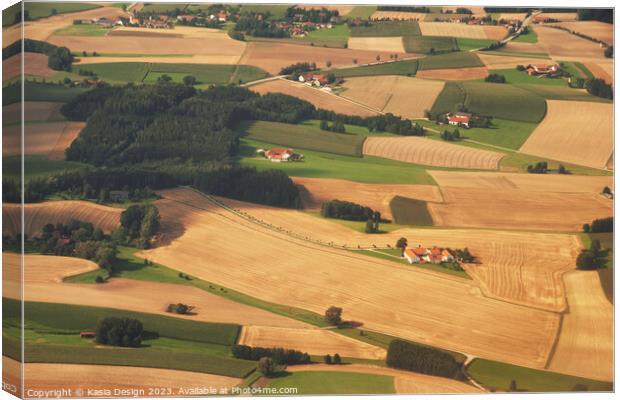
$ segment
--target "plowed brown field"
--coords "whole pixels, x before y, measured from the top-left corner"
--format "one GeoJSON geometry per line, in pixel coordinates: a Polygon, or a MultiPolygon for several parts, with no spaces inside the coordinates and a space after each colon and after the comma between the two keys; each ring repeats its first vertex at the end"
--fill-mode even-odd
{"type": "Polygon", "coordinates": [[[477,149],[419,137],[369,137],[364,142],[363,151],[364,155],[376,156],[411,163],[433,166],[470,169],[497,169],[500,161],[504,154],[491,151],[477,149]]]}
{"type": "MultiPolygon", "coordinates": [[[[40,203],[26,204],[24,208],[25,232],[29,237],[36,237],[40,235],[43,227],[49,223],[55,224],[59,222],[66,223],[73,219],[92,223],[95,227],[100,228],[105,232],[110,232],[118,226],[120,222],[120,215],[123,210],[84,201],[75,201],[53,201],[40,203]]],[[[20,233],[21,207],[19,204],[14,204],[4,203],[2,209],[3,221],[3,235],[9,235],[14,236],[20,233]]]]}
{"type": "MultiPolygon", "coordinates": [[[[200,321],[226,323],[263,325],[281,328],[313,328],[307,324],[256,308],[244,305],[187,285],[163,283],[115,278],[104,284],[83,284],[61,283],[63,277],[99,269],[96,264],[87,260],[69,257],[26,255],[24,261],[24,300],[29,301],[82,305],[96,307],[128,309],[134,311],[200,321]],[[166,312],[167,305],[181,303],[195,306],[195,315],[180,315],[166,312]]],[[[5,283],[5,297],[20,298],[19,286],[20,272],[19,268],[20,256],[16,254],[3,253],[3,279],[5,283]]]]}
{"type": "Polygon", "coordinates": [[[282,68],[298,62],[315,62],[318,68],[326,68],[326,61],[331,61],[334,68],[349,66],[354,66],[353,60],[357,60],[358,64],[363,64],[375,62],[378,54],[382,60],[389,60],[390,55],[395,53],[387,51],[373,51],[329,48],[271,42],[249,42],[243,57],[239,60],[239,64],[255,65],[275,75],[279,73],[282,68]]]}
{"type": "Polygon", "coordinates": [[[293,181],[300,187],[304,208],[312,210],[320,210],[322,203],[336,199],[357,202],[380,212],[383,217],[390,219],[392,218],[389,202],[396,195],[428,201],[442,201],[441,194],[437,186],[425,185],[385,184],[367,184],[337,179],[310,178],[292,177],[293,181]]]}
{"type": "MultiPolygon", "coordinates": [[[[51,77],[57,72],[48,67],[48,57],[44,54],[25,52],[23,57],[24,65],[24,75],[35,75],[41,77],[51,77]]],[[[2,77],[3,81],[9,80],[21,76],[22,70],[22,58],[19,54],[2,61],[2,77]]]]}
{"type": "Polygon", "coordinates": [[[24,120],[28,122],[35,121],[45,121],[65,118],[60,113],[60,107],[64,104],[57,102],[39,102],[27,101],[22,103],[15,103],[3,107],[3,125],[15,124],[21,121],[21,110],[23,105],[24,113],[24,120]]]}
{"type": "MultiPolygon", "coordinates": [[[[83,122],[51,122],[49,123],[28,124],[24,125],[24,154],[28,155],[33,154],[38,154],[45,155],[54,159],[64,159],[64,151],[79,134],[86,124],[83,122]]],[[[11,156],[21,154],[21,125],[17,124],[5,128],[3,132],[3,156],[11,156]]]]}
{"type": "Polygon", "coordinates": [[[598,21],[574,21],[570,22],[565,22],[548,25],[555,25],[595,38],[611,45],[613,45],[614,35],[614,25],[598,21]]]}
{"type": "MultiPolygon", "coordinates": [[[[170,388],[173,392],[172,396],[178,396],[178,389],[184,389],[198,387],[228,388],[230,393],[231,388],[242,382],[240,379],[216,375],[182,371],[152,368],[74,364],[66,364],[26,363],[25,368],[26,379],[25,384],[26,392],[45,390],[53,391],[62,388],[70,389],[74,397],[84,397],[84,395],[76,396],[76,390],[86,387],[93,390],[111,389],[130,390],[144,390],[145,395],[137,397],[153,396],[148,391],[154,388],[170,388]]],[[[3,365],[16,366],[20,363],[3,356],[3,365]]],[[[158,396],[166,396],[166,393],[158,393],[158,396]]]]}
{"type": "Polygon", "coordinates": [[[238,343],[250,346],[267,348],[280,347],[294,349],[308,353],[312,355],[338,354],[345,357],[372,359],[384,359],[386,355],[386,350],[333,332],[326,329],[307,329],[255,326],[244,326],[239,336],[238,343]]]}
{"type": "Polygon", "coordinates": [[[407,118],[423,118],[425,110],[430,110],[437,97],[444,87],[444,82],[427,81],[419,79],[401,76],[378,76],[371,79],[366,77],[347,78],[343,86],[347,89],[340,95],[373,108],[407,118]]]}
{"type": "Polygon", "coordinates": [[[465,393],[479,393],[480,391],[473,386],[455,380],[410,372],[372,365],[352,364],[344,365],[309,364],[311,365],[299,365],[287,367],[287,371],[291,372],[312,371],[334,371],[360,373],[378,375],[385,375],[394,377],[394,383],[395,389],[398,394],[416,394],[465,393]]]}
{"type": "Polygon", "coordinates": [[[376,112],[342,98],[336,95],[305,85],[301,83],[283,79],[279,79],[251,86],[251,90],[261,94],[270,93],[281,93],[293,96],[309,102],[317,107],[348,115],[369,116],[376,115],[376,112]]]}
{"type": "MultiPolygon", "coordinates": [[[[196,276],[266,300],[307,309],[318,313],[335,304],[344,308],[344,319],[362,322],[366,328],[450,349],[508,362],[539,367],[544,365],[558,326],[558,318],[556,314],[486,298],[473,283],[444,274],[432,273],[404,265],[316,245],[259,225],[213,204],[202,195],[187,189],[160,192],[166,198],[156,202],[167,230],[166,220],[182,223],[186,231],[168,245],[143,252],[148,258],[196,276]],[[460,327],[458,333],[453,330],[455,326],[460,327]]],[[[453,240],[471,247],[475,240],[487,247],[490,240],[506,235],[512,240],[538,240],[535,235],[514,233],[474,231],[467,232],[428,230],[412,230],[412,240],[441,244],[453,240]]],[[[314,226],[326,223],[317,217],[315,224],[306,225],[305,232],[314,232],[314,226]]],[[[346,230],[348,239],[354,235],[346,230]]],[[[290,215],[282,218],[289,221],[290,215]]],[[[556,249],[547,242],[546,246],[556,249]]]]}
{"type": "Polygon", "coordinates": [[[406,52],[403,46],[403,38],[398,36],[396,37],[350,37],[348,40],[348,48],[355,50],[378,51],[388,51],[398,53],[404,53],[406,52]]]}
{"type": "Polygon", "coordinates": [[[522,146],[520,152],[561,161],[597,168],[604,168],[613,151],[613,105],[604,103],[576,102],[547,100],[547,115],[522,146]]]}
{"type": "Polygon", "coordinates": [[[419,79],[420,78],[443,80],[476,80],[485,78],[489,73],[486,67],[475,67],[471,68],[443,69],[419,70],[416,75],[419,79]]]}
{"type": "Polygon", "coordinates": [[[613,62],[589,62],[584,65],[588,68],[596,78],[599,78],[604,80],[608,83],[613,85],[614,83],[613,66],[613,62]]]}
{"type": "Polygon", "coordinates": [[[595,271],[575,271],[564,275],[569,308],[568,313],[563,316],[562,328],[555,351],[549,365],[549,369],[566,374],[575,375],[603,381],[614,381],[614,321],[614,312],[612,304],[608,301],[602,289],[599,274],[595,271]]]}

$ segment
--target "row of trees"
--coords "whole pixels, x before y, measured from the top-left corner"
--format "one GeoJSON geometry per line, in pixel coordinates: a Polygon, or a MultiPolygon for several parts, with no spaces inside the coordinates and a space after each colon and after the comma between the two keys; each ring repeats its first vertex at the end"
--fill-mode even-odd
{"type": "Polygon", "coordinates": [[[390,344],[388,349],[386,363],[389,367],[411,371],[425,374],[438,376],[460,380],[464,378],[463,371],[463,363],[458,361],[450,354],[438,349],[420,345],[401,340],[393,340],[390,344]]]}
{"type": "Polygon", "coordinates": [[[492,73],[485,77],[485,82],[496,83],[506,83],[506,79],[504,75],[493,73],[492,73]]]}
{"type": "Polygon", "coordinates": [[[320,129],[325,131],[329,131],[339,133],[345,133],[346,131],[345,125],[341,121],[337,121],[333,122],[330,126],[328,122],[324,120],[320,122],[320,129]]]}
{"type": "Polygon", "coordinates": [[[268,357],[275,363],[281,365],[292,365],[307,364],[311,362],[309,354],[298,350],[279,348],[273,348],[253,347],[245,345],[237,345],[233,345],[232,350],[233,357],[240,359],[257,361],[264,357],[268,357]]]}
{"type": "Polygon", "coordinates": [[[444,130],[440,135],[442,140],[447,141],[457,141],[461,139],[461,136],[459,131],[458,128],[451,132],[447,130],[444,130]]]}
{"type": "Polygon", "coordinates": [[[120,218],[121,226],[119,228],[129,242],[134,242],[141,248],[148,248],[151,238],[159,230],[160,224],[160,217],[158,209],[154,205],[148,204],[140,204],[138,205],[132,205],[122,212],[120,218]]]}
{"type": "Polygon", "coordinates": [[[601,268],[604,268],[606,260],[607,255],[607,251],[601,249],[601,245],[599,239],[592,239],[589,249],[583,250],[581,251],[576,260],[576,265],[578,269],[585,270],[593,270],[601,268]]]}
{"type": "Polygon", "coordinates": [[[337,200],[332,200],[322,204],[321,211],[321,216],[328,218],[332,218],[356,221],[366,221],[372,219],[380,219],[380,213],[372,209],[353,202],[337,200]]]}
{"type": "Polygon", "coordinates": [[[593,220],[591,224],[583,224],[583,231],[586,233],[606,233],[613,232],[614,224],[613,217],[606,217],[608,218],[597,219],[593,220]]]}
{"type": "Polygon", "coordinates": [[[30,39],[24,39],[22,48],[22,39],[15,42],[3,49],[3,60],[8,58],[23,51],[26,52],[41,53],[48,56],[48,65],[51,69],[61,71],[71,71],[74,58],[70,50],[66,47],[59,47],[46,42],[30,39]]]}
{"type": "Polygon", "coordinates": [[[140,347],[143,337],[143,325],[138,319],[127,318],[107,317],[98,321],[95,331],[95,340],[100,344],[123,347],[140,347]]]}

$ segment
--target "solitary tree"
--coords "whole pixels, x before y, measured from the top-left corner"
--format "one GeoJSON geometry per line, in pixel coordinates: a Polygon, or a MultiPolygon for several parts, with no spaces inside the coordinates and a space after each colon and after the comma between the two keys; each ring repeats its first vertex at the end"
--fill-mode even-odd
{"type": "Polygon", "coordinates": [[[358,60],[357,59],[353,59],[353,64],[357,64],[358,60]]]}
{"type": "Polygon", "coordinates": [[[341,358],[339,354],[337,352],[335,355],[334,353],[333,360],[333,364],[341,364],[341,358]]]}
{"type": "Polygon", "coordinates": [[[326,64],[327,68],[330,68],[332,66],[332,62],[328,60],[327,62],[326,60],[326,64]]]}
{"type": "Polygon", "coordinates": [[[328,354],[324,356],[324,362],[327,364],[332,364],[332,359],[330,355],[328,354]]]}
{"type": "Polygon", "coordinates": [[[376,57],[376,61],[380,61],[381,58],[380,55],[377,55],[376,57]]]}
{"type": "Polygon", "coordinates": [[[336,325],[340,324],[342,321],[342,308],[331,306],[326,310],[325,315],[325,319],[330,323],[336,325]]]}
{"type": "Polygon", "coordinates": [[[397,240],[395,247],[401,249],[404,253],[405,248],[407,247],[408,243],[407,239],[404,237],[402,237],[397,240]]]}
{"type": "Polygon", "coordinates": [[[258,369],[261,374],[266,377],[270,377],[273,375],[274,371],[274,364],[271,358],[269,357],[263,357],[259,359],[258,364],[258,369]]]}

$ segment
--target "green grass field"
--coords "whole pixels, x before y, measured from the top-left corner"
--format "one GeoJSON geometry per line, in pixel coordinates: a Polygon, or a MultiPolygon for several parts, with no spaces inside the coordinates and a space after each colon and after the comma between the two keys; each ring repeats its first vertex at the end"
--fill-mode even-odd
{"type": "Polygon", "coordinates": [[[428,56],[419,60],[419,70],[443,69],[464,68],[481,67],[485,66],[475,53],[469,52],[460,52],[456,53],[441,54],[434,56],[428,56]]]}
{"type": "Polygon", "coordinates": [[[247,12],[262,13],[270,13],[272,19],[281,19],[285,17],[286,11],[291,5],[266,4],[242,4],[241,7],[241,13],[247,12]]]}
{"type": "Polygon", "coordinates": [[[350,37],[381,37],[400,36],[421,35],[419,24],[415,21],[374,21],[370,26],[364,26],[352,27],[350,31],[350,37]]]}
{"type": "Polygon", "coordinates": [[[418,69],[418,60],[415,59],[411,60],[406,60],[386,63],[375,65],[357,67],[331,70],[336,76],[341,77],[367,76],[384,75],[399,75],[414,76],[418,69]]]}
{"type": "Polygon", "coordinates": [[[150,64],[139,62],[116,62],[114,63],[87,64],[83,66],[83,68],[76,65],[73,69],[81,69],[95,73],[98,77],[106,81],[111,82],[125,83],[132,82],[141,82],[148,75],[150,64]]]}
{"type": "Polygon", "coordinates": [[[353,19],[359,18],[365,20],[369,19],[372,14],[377,10],[377,6],[355,6],[345,17],[350,20],[355,20],[353,19]]]}
{"type": "Polygon", "coordinates": [[[546,114],[546,103],[544,98],[529,91],[513,85],[505,85],[493,83],[465,81],[466,82],[447,82],[445,86],[432,107],[432,113],[455,111],[459,104],[463,104],[470,111],[478,114],[491,116],[502,119],[526,122],[540,122],[546,114]],[[501,90],[498,90],[498,85],[501,85],[501,90]]]}
{"type": "Polygon", "coordinates": [[[527,33],[520,35],[516,38],[512,40],[516,42],[531,43],[537,43],[538,41],[538,37],[536,33],[532,27],[530,26],[527,33]]]}
{"type": "Polygon", "coordinates": [[[297,388],[297,395],[350,395],[355,394],[359,395],[368,394],[390,394],[395,393],[393,377],[382,375],[376,375],[346,372],[301,371],[303,372],[285,373],[285,376],[270,380],[266,387],[273,388],[297,388]]]}
{"type": "Polygon", "coordinates": [[[238,162],[242,165],[253,166],[260,170],[278,169],[286,172],[290,176],[344,179],[365,183],[403,183],[436,185],[434,181],[426,171],[427,167],[375,157],[351,157],[313,151],[303,151],[304,157],[304,162],[276,163],[270,162],[255,154],[257,148],[268,148],[273,145],[267,143],[246,139],[241,141],[241,156],[238,162]]]}
{"type": "MultiPolygon", "coordinates": [[[[387,132],[370,132],[367,127],[361,126],[356,125],[344,124],[346,131],[346,133],[350,133],[358,135],[369,136],[393,136],[395,135],[387,132]]],[[[318,129],[320,128],[320,120],[307,120],[303,121],[298,125],[301,125],[318,129]]]]}
{"type": "MultiPolygon", "coordinates": [[[[38,178],[45,177],[65,171],[73,171],[86,169],[91,167],[89,165],[78,162],[59,160],[50,160],[42,155],[26,155],[24,158],[24,180],[28,181],[33,178],[38,178]]],[[[3,176],[9,178],[20,179],[21,163],[21,156],[11,156],[9,157],[3,157],[2,163],[3,167],[3,176]]]]}
{"type": "Polygon", "coordinates": [[[434,224],[432,217],[429,212],[427,202],[425,201],[399,196],[394,196],[389,204],[395,222],[399,224],[421,226],[433,226],[434,224]]]}
{"type": "Polygon", "coordinates": [[[318,46],[322,46],[325,45],[329,47],[344,47],[348,40],[350,33],[349,27],[345,24],[334,25],[332,29],[320,29],[311,31],[304,37],[298,38],[294,38],[293,41],[311,42],[318,46]]]}
{"type": "MultiPolygon", "coordinates": [[[[515,150],[519,149],[536,127],[537,123],[514,121],[497,118],[493,118],[490,128],[482,128],[458,129],[462,138],[515,150]]],[[[444,125],[439,125],[433,122],[421,120],[416,122],[428,128],[442,132],[445,130],[451,131],[455,128],[444,125]]],[[[430,132],[429,136],[440,141],[440,133],[430,132]]]]}
{"type": "Polygon", "coordinates": [[[611,391],[614,386],[610,383],[602,382],[545,371],[532,369],[483,359],[475,359],[467,368],[468,373],[478,382],[490,390],[499,391],[509,391],[511,380],[516,380],[517,391],[530,392],[568,392],[576,390],[576,385],[582,385],[589,391],[611,391]]]}
{"type": "Polygon", "coordinates": [[[145,3],[145,5],[141,11],[144,12],[162,13],[174,11],[177,9],[181,10],[181,11],[187,8],[188,4],[180,3],[145,3]]]}
{"type": "Polygon", "coordinates": [[[464,51],[469,51],[475,49],[484,48],[497,41],[487,39],[483,39],[461,38],[456,38],[457,43],[459,50],[464,51]]]}
{"type": "MultiPolygon", "coordinates": [[[[69,87],[61,85],[52,84],[28,81],[24,85],[24,101],[31,101],[67,102],[80,94],[92,89],[92,87],[69,87]]],[[[21,85],[11,85],[3,87],[3,94],[2,99],[3,105],[12,104],[21,101],[21,85]]]]}
{"type": "Polygon", "coordinates": [[[611,103],[611,100],[606,99],[588,94],[585,90],[566,87],[543,85],[519,84],[513,85],[517,88],[525,90],[542,97],[547,100],[585,101],[592,102],[600,102],[611,103]]]}
{"type": "Polygon", "coordinates": [[[106,28],[99,25],[93,24],[75,24],[56,30],[53,34],[57,36],[105,36],[112,28],[106,28]]]}
{"type": "Polygon", "coordinates": [[[455,38],[450,37],[432,36],[412,36],[403,36],[403,45],[407,53],[430,54],[458,51],[459,47],[455,38]]]}
{"type": "Polygon", "coordinates": [[[525,84],[544,85],[564,87],[568,87],[568,81],[561,77],[537,77],[528,75],[526,71],[519,71],[514,68],[508,69],[491,70],[488,72],[502,75],[506,78],[507,84],[525,84]]]}
{"type": "Polygon", "coordinates": [[[84,11],[101,7],[100,5],[89,3],[65,2],[43,2],[39,3],[29,2],[25,2],[24,9],[29,12],[30,19],[36,19],[48,17],[55,14],[71,13],[73,12],[84,11]]]}
{"type": "Polygon", "coordinates": [[[352,133],[335,133],[322,130],[318,128],[306,125],[299,125],[274,122],[260,121],[256,121],[248,124],[243,124],[238,128],[247,134],[249,139],[276,144],[297,149],[311,150],[356,157],[362,157],[362,147],[365,137],[352,133]]]}

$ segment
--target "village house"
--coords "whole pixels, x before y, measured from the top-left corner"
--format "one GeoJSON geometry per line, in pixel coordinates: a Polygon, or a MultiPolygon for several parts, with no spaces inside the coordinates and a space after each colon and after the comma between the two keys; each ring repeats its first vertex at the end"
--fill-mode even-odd
{"type": "Polygon", "coordinates": [[[420,246],[416,248],[407,247],[403,255],[407,260],[410,264],[421,263],[421,264],[428,263],[439,264],[443,262],[453,262],[454,258],[450,252],[446,249],[442,249],[435,246],[431,249],[420,246]]]}
{"type": "Polygon", "coordinates": [[[464,126],[462,127],[470,128],[470,123],[472,118],[472,114],[463,112],[459,112],[455,113],[448,113],[447,116],[448,124],[456,126],[464,126]]]}
{"type": "Polygon", "coordinates": [[[328,78],[324,75],[321,74],[305,73],[299,76],[298,80],[306,85],[320,87],[327,85],[329,82],[328,78]]]}
{"type": "Polygon", "coordinates": [[[293,149],[287,148],[275,148],[267,150],[259,149],[258,148],[257,153],[261,154],[265,155],[263,156],[272,162],[287,162],[296,160],[301,158],[301,156],[295,153],[293,149]]]}
{"type": "Polygon", "coordinates": [[[178,15],[177,18],[178,21],[189,22],[193,21],[196,17],[192,15],[178,15]]]}
{"type": "Polygon", "coordinates": [[[547,76],[552,75],[557,73],[560,69],[559,65],[555,64],[551,65],[545,64],[531,64],[526,67],[527,75],[534,76],[547,76]]]}

